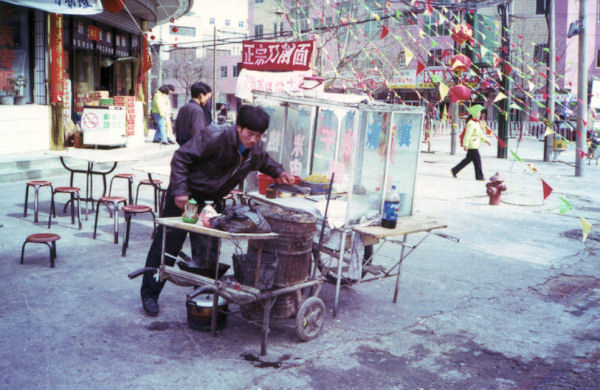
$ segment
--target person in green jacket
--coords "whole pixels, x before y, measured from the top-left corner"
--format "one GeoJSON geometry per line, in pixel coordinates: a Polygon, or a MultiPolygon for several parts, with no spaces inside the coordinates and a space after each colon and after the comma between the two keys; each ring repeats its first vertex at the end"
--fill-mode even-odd
{"type": "Polygon", "coordinates": [[[482,141],[490,145],[489,141],[485,135],[479,121],[483,107],[482,105],[477,104],[468,109],[470,115],[467,118],[464,136],[462,141],[463,147],[467,152],[466,157],[450,170],[454,178],[465,167],[471,162],[473,162],[476,180],[481,181],[485,180],[482,170],[481,161],[479,150],[482,141]]]}
{"type": "Polygon", "coordinates": [[[174,143],[174,141],[167,138],[167,121],[170,120],[170,104],[169,95],[171,91],[168,85],[162,85],[155,93],[152,104],[152,115],[156,125],[156,131],[153,140],[154,143],[159,143],[165,144],[174,143]]]}

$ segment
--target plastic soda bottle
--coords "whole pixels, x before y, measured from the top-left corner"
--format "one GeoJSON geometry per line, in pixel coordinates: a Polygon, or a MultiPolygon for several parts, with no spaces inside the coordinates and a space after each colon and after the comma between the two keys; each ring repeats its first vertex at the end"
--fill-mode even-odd
{"type": "Polygon", "coordinates": [[[396,190],[396,186],[392,185],[391,191],[388,191],[384,200],[383,214],[382,217],[381,226],[386,228],[393,229],[396,227],[397,219],[399,210],[400,202],[400,197],[396,190]]]}
{"type": "Polygon", "coordinates": [[[216,211],[213,206],[213,201],[209,201],[207,200],[201,212],[201,217],[202,223],[204,227],[210,227],[210,219],[213,217],[219,215],[216,211]]]}

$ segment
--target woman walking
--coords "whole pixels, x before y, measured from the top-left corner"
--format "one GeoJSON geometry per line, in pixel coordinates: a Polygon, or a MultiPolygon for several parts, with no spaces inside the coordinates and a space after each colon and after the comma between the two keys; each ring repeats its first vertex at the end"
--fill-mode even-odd
{"type": "Polygon", "coordinates": [[[479,150],[482,141],[490,145],[490,143],[486,137],[479,121],[483,107],[484,106],[478,104],[468,108],[469,115],[466,122],[465,131],[462,143],[463,148],[467,151],[466,157],[450,170],[454,178],[465,167],[471,162],[473,162],[476,180],[481,181],[485,180],[482,170],[481,161],[479,150]]]}

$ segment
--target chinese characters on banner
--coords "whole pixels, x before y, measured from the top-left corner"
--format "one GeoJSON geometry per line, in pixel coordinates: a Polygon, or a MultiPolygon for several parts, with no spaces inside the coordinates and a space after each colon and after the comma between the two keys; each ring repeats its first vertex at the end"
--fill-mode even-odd
{"type": "Polygon", "coordinates": [[[274,70],[287,71],[309,70],[313,47],[313,41],[289,42],[273,42],[243,41],[243,60],[242,64],[244,69],[270,71],[274,70]]]}
{"type": "Polygon", "coordinates": [[[51,79],[50,86],[50,97],[51,103],[56,103],[63,100],[64,82],[64,78],[63,53],[64,49],[63,44],[63,18],[61,14],[50,14],[50,75],[51,79]]]}
{"type": "Polygon", "coordinates": [[[238,77],[236,85],[236,96],[247,101],[252,101],[252,91],[256,90],[270,93],[295,92],[302,92],[300,85],[303,83],[304,77],[310,75],[310,71],[276,72],[265,72],[242,69],[238,77]]]}
{"type": "Polygon", "coordinates": [[[104,11],[100,0],[4,0],[2,1],[24,7],[28,7],[46,11],[50,13],[55,13],[75,15],[86,15],[102,13],[104,11]]]}

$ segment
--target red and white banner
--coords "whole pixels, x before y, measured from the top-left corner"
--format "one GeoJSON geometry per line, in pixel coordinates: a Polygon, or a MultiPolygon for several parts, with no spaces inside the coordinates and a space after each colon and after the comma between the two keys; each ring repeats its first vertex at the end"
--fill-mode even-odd
{"type": "Polygon", "coordinates": [[[236,85],[236,96],[247,101],[252,101],[252,91],[261,91],[271,93],[280,93],[284,92],[299,93],[303,91],[300,87],[304,81],[304,78],[311,75],[310,71],[273,72],[251,71],[253,70],[242,69],[238,77],[236,85]]]}
{"type": "Polygon", "coordinates": [[[313,47],[313,41],[289,42],[273,42],[243,41],[243,58],[242,65],[244,69],[270,71],[274,70],[297,71],[309,70],[313,47]]]}

